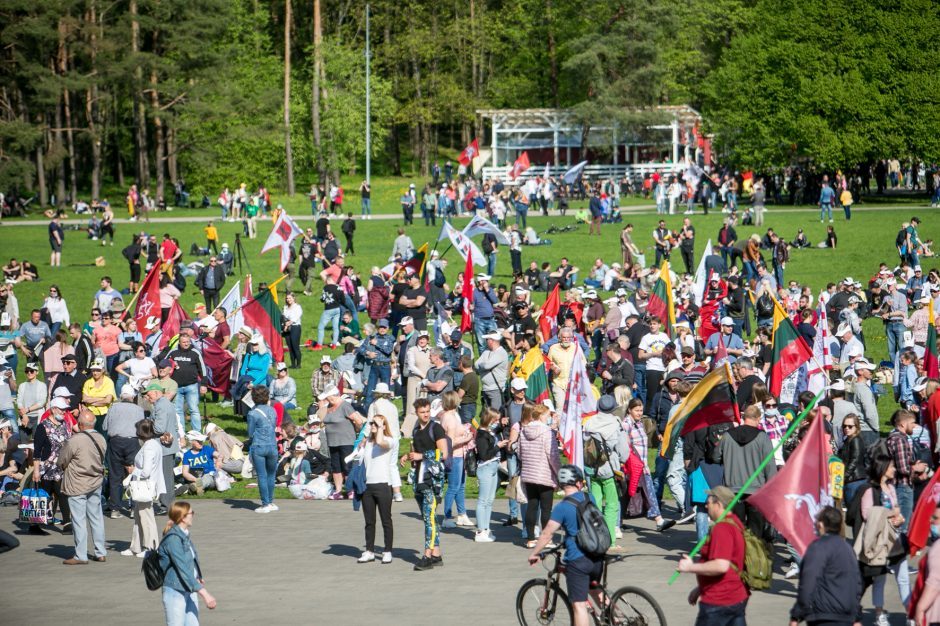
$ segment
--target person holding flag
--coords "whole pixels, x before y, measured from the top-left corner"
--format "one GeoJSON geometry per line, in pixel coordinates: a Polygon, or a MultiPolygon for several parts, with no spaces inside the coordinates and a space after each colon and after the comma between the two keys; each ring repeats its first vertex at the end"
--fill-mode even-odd
{"type": "Polygon", "coordinates": [[[262,254],[276,248],[280,249],[280,271],[283,272],[290,261],[291,251],[291,243],[297,237],[303,235],[303,231],[289,216],[286,211],[281,211],[261,251],[262,254]]]}

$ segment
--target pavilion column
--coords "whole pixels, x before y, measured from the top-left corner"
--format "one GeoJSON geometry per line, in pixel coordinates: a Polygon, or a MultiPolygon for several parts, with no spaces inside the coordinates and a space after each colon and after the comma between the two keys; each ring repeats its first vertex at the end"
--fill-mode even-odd
{"type": "Polygon", "coordinates": [[[674,119],[671,124],[672,128],[672,162],[674,165],[678,163],[679,151],[679,124],[678,120],[674,119]]]}
{"type": "Polygon", "coordinates": [[[493,154],[493,167],[499,167],[498,152],[498,138],[499,124],[495,117],[493,118],[492,133],[491,147],[493,154]]]}

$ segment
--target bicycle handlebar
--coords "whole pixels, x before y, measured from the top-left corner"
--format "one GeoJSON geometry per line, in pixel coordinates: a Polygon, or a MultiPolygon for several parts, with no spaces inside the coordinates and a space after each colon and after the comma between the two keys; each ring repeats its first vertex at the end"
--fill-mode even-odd
{"type": "Polygon", "coordinates": [[[546,549],[539,553],[540,560],[543,560],[549,556],[553,555],[558,554],[564,550],[563,545],[560,544],[552,548],[546,549]]]}

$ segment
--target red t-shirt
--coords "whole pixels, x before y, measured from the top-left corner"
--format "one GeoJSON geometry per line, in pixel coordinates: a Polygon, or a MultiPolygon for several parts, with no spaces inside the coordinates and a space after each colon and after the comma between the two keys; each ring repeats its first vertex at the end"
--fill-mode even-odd
{"type": "MultiPolygon", "coordinates": [[[[714,525],[709,538],[701,551],[703,561],[722,559],[731,561],[739,570],[743,572],[745,547],[741,521],[733,514],[729,513],[723,521],[714,525]]],[[[697,575],[701,595],[700,601],[710,605],[727,606],[737,604],[748,599],[749,594],[739,575],[732,567],[722,575],[718,576],[697,575]]]]}

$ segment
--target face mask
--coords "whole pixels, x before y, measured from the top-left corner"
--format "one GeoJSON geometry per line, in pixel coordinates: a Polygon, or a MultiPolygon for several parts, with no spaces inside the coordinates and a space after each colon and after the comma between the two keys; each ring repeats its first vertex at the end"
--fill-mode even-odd
{"type": "Polygon", "coordinates": [[[935,540],[940,539],[940,525],[931,525],[930,529],[930,533],[931,539],[935,540]]]}
{"type": "Polygon", "coordinates": [[[309,429],[309,433],[313,434],[317,434],[321,431],[320,427],[313,427],[309,429]]]}
{"type": "Polygon", "coordinates": [[[779,415],[779,413],[778,409],[774,408],[769,408],[764,410],[765,416],[772,417],[779,415]]]}

